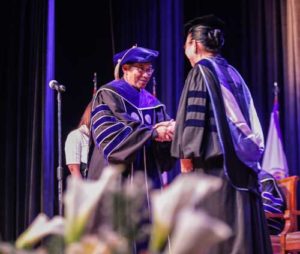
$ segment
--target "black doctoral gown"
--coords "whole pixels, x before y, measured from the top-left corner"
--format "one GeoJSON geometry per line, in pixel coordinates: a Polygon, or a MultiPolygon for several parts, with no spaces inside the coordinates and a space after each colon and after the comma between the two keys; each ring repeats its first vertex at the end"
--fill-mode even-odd
{"type": "Polygon", "coordinates": [[[157,142],[154,140],[157,134],[153,127],[156,123],[169,120],[171,119],[166,112],[165,107],[159,100],[144,89],[138,90],[122,80],[113,81],[102,87],[98,90],[94,100],[92,109],[91,128],[94,147],[89,164],[88,179],[97,179],[101,174],[102,169],[109,164],[117,164],[122,163],[127,166],[123,176],[130,176],[136,171],[142,171],[152,180],[153,188],[158,188],[162,185],[161,176],[161,172],[170,169],[174,160],[170,155],[170,142],[157,142]]]}
{"type": "Polygon", "coordinates": [[[212,247],[208,254],[272,254],[270,240],[258,186],[257,171],[257,165],[263,144],[260,138],[260,127],[252,101],[251,96],[244,82],[238,72],[220,56],[202,60],[188,73],[182,94],[176,118],[176,129],[171,151],[174,157],[192,159],[195,172],[201,172],[221,178],[223,182],[221,189],[204,200],[198,207],[206,210],[210,215],[219,219],[228,224],[232,230],[232,237],[212,247]],[[226,102],[224,95],[231,99],[226,102]]]}

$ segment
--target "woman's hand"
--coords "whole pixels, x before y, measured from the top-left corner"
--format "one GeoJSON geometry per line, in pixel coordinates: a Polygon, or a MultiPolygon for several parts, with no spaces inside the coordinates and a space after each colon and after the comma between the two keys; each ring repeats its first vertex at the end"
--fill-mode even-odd
{"type": "Polygon", "coordinates": [[[181,172],[184,173],[188,173],[193,171],[193,164],[192,159],[182,159],[180,160],[181,168],[181,172]]]}

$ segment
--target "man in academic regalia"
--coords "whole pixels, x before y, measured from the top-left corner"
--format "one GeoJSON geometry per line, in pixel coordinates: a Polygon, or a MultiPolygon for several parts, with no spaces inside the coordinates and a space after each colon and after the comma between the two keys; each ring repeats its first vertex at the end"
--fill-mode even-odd
{"type": "Polygon", "coordinates": [[[115,71],[115,80],[103,86],[98,90],[93,102],[91,120],[91,128],[94,145],[94,149],[90,161],[88,175],[88,179],[97,179],[101,174],[102,169],[109,164],[124,164],[126,169],[123,175],[128,176],[137,171],[142,171],[152,180],[153,188],[158,188],[162,185],[161,178],[161,172],[170,169],[174,160],[170,157],[170,143],[172,134],[169,127],[173,124],[166,111],[165,106],[155,97],[144,89],[150,80],[154,70],[153,64],[159,53],[157,51],[141,47],[134,46],[115,55],[114,62],[116,66],[115,71]],[[122,76],[121,80],[119,77],[120,73],[122,76]]]}
{"type": "Polygon", "coordinates": [[[232,237],[212,248],[208,254],[265,254],[272,253],[269,235],[266,225],[259,189],[257,174],[259,170],[259,163],[264,147],[263,135],[250,92],[238,71],[234,68],[219,54],[224,42],[224,22],[213,15],[208,15],[189,21],[186,25],[186,32],[185,53],[193,68],[190,71],[186,79],[177,113],[175,133],[171,151],[173,156],[181,159],[181,172],[186,173],[194,171],[216,176],[223,179],[223,185],[221,190],[207,198],[199,206],[207,211],[211,215],[220,219],[229,225],[233,232],[232,237]]]}

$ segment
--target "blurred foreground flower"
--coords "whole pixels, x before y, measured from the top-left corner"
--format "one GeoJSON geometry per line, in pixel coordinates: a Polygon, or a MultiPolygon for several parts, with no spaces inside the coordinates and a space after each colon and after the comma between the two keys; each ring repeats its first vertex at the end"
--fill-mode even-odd
{"type": "MultiPolygon", "coordinates": [[[[65,219],[61,217],[54,217],[50,222],[46,215],[40,214],[32,224],[19,238],[16,243],[17,248],[31,247],[48,234],[63,235],[66,244],[62,243],[59,247],[59,252],[43,247],[49,253],[59,253],[64,250],[65,254],[118,254],[141,253],[162,253],[170,235],[171,240],[172,254],[201,254],[214,244],[227,238],[230,234],[229,228],[223,223],[210,217],[198,208],[199,204],[206,196],[220,188],[222,184],[221,179],[206,175],[196,174],[180,175],[166,189],[153,191],[151,195],[151,211],[149,211],[149,186],[145,175],[137,173],[132,177],[123,181],[119,177],[124,169],[122,166],[109,166],[103,170],[102,174],[98,181],[86,181],[70,177],[68,181],[67,189],[64,197],[65,211],[65,219]],[[149,238],[151,229],[150,250],[146,249],[149,238]],[[204,248],[201,244],[205,244],[204,248]]],[[[53,240],[50,246],[58,246],[53,240]]],[[[55,239],[55,236],[47,240],[55,239]]],[[[57,237],[62,241],[62,237],[57,237]]]]}
{"type": "Polygon", "coordinates": [[[114,232],[118,239],[126,239],[128,247],[127,248],[123,247],[123,252],[118,251],[114,253],[132,253],[133,249],[139,252],[139,248],[146,248],[150,233],[150,213],[147,200],[147,194],[149,185],[145,184],[146,178],[142,172],[136,172],[133,176],[123,179],[122,184],[117,185],[116,188],[110,188],[110,190],[106,192],[99,207],[102,208],[96,212],[97,217],[92,224],[97,227],[95,231],[99,234],[101,239],[105,239],[107,234],[103,228],[110,228],[111,232],[114,232]]]}
{"type": "Polygon", "coordinates": [[[95,253],[108,254],[110,253],[109,250],[106,245],[95,236],[84,236],[79,242],[75,242],[68,245],[65,251],[65,254],[93,254],[95,253]]]}
{"type": "Polygon", "coordinates": [[[160,252],[165,245],[168,237],[174,227],[175,223],[178,219],[176,217],[178,213],[182,208],[187,207],[194,208],[204,197],[220,188],[222,184],[222,180],[221,179],[203,174],[193,173],[185,174],[178,176],[170,186],[161,191],[154,191],[151,196],[152,204],[153,221],[150,245],[150,250],[154,252],[160,252]]]}
{"type": "Polygon", "coordinates": [[[44,237],[51,234],[59,235],[63,235],[64,233],[64,218],[60,217],[61,216],[56,216],[51,220],[49,220],[49,219],[45,214],[41,213],[36,218],[28,228],[27,230],[22,233],[16,241],[15,245],[19,249],[27,248],[31,247],[41,240],[44,237]]]}
{"type": "Polygon", "coordinates": [[[95,210],[99,200],[105,191],[109,186],[114,184],[117,178],[121,173],[124,169],[123,165],[116,165],[112,166],[109,166],[104,169],[99,180],[95,181],[84,181],[80,179],[73,177],[68,178],[67,190],[64,197],[65,209],[65,240],[67,244],[74,242],[79,240],[82,235],[87,224],[94,210],[95,210]]]}
{"type": "MultiPolygon", "coordinates": [[[[217,243],[226,239],[231,235],[231,229],[224,223],[219,220],[213,218],[208,215],[202,210],[196,210],[188,208],[189,209],[184,209],[178,214],[177,218],[177,222],[173,233],[172,232],[171,242],[172,254],[195,254],[204,253],[217,243]]],[[[170,252],[166,251],[164,252],[167,254],[170,252]]]]}
{"type": "Polygon", "coordinates": [[[83,237],[79,242],[73,243],[67,246],[65,254],[128,254],[127,249],[128,251],[127,240],[107,229],[101,231],[106,235],[99,237],[95,235],[87,235],[83,237]]]}
{"type": "Polygon", "coordinates": [[[45,248],[41,247],[34,250],[30,250],[16,249],[14,245],[9,243],[0,242],[0,253],[3,254],[48,254],[47,250],[45,248]]]}

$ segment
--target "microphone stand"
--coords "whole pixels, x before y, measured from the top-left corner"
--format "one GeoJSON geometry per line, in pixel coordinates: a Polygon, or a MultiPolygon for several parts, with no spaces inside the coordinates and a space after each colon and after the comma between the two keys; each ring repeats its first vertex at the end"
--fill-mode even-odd
{"type": "Polygon", "coordinates": [[[58,206],[59,215],[63,216],[63,176],[62,157],[62,147],[61,128],[61,92],[58,88],[57,93],[57,108],[58,136],[58,165],[57,170],[58,190],[58,202],[59,208],[58,206]]]}

